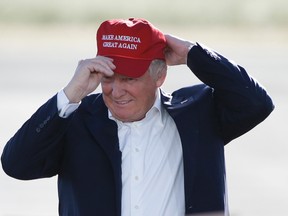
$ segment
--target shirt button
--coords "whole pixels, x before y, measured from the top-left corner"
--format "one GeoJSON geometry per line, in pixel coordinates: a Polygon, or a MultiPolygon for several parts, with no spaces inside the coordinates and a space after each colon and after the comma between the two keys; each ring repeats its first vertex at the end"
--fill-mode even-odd
{"type": "Polygon", "coordinates": [[[135,180],[138,181],[139,179],[139,177],[137,176],[135,176],[135,180]]]}
{"type": "Polygon", "coordinates": [[[140,206],[136,205],[133,207],[137,210],[140,208],[138,207],[140,206]]]}
{"type": "Polygon", "coordinates": [[[140,151],[139,148],[135,148],[135,152],[139,152],[140,151]]]}

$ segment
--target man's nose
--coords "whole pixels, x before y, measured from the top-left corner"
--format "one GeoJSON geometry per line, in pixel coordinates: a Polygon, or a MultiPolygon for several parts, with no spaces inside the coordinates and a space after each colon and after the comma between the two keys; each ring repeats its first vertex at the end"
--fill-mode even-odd
{"type": "Polygon", "coordinates": [[[125,94],[126,92],[124,84],[121,79],[115,79],[112,86],[112,93],[113,97],[118,98],[119,98],[125,94]]]}

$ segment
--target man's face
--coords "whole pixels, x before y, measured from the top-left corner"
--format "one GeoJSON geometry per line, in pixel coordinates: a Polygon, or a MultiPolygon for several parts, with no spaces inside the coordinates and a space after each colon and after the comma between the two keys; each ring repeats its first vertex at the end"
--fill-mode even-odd
{"type": "Polygon", "coordinates": [[[156,80],[152,78],[149,72],[146,72],[144,75],[138,78],[132,78],[120,75],[116,73],[111,77],[103,77],[101,84],[102,86],[103,98],[106,105],[108,107],[114,118],[124,122],[131,122],[140,120],[144,118],[146,114],[153,105],[155,100],[157,88],[161,86],[165,78],[156,80]]]}

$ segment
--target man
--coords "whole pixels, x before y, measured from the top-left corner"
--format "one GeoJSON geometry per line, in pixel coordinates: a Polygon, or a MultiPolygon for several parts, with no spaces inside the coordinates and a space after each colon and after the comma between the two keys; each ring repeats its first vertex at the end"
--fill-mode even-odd
{"type": "Polygon", "coordinates": [[[66,87],[40,107],[35,113],[7,143],[1,158],[4,171],[10,176],[20,179],[34,179],[58,175],[59,215],[91,215],[124,216],[144,215],[155,216],[181,216],[188,214],[219,212],[228,215],[225,187],[224,145],[248,131],[265,119],[273,109],[273,103],[263,88],[247,74],[244,68],[231,62],[221,55],[199,44],[183,40],[170,35],[165,35],[146,20],[133,18],[126,20],[109,20],[102,23],[97,32],[97,44],[98,52],[95,58],[80,61],[73,77],[66,87]],[[185,63],[204,84],[187,87],[176,91],[170,95],[163,92],[160,88],[165,79],[168,65],[179,65],[185,63]],[[97,88],[101,83],[102,93],[89,95],[97,88]]]}

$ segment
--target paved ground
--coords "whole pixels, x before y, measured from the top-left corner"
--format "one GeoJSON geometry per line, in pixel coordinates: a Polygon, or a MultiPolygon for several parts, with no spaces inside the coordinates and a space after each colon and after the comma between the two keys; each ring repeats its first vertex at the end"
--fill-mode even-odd
{"type": "MultiPolygon", "coordinates": [[[[247,134],[230,143],[226,148],[227,175],[231,216],[269,216],[273,215],[282,216],[288,215],[287,205],[288,201],[288,148],[287,141],[288,136],[286,124],[288,120],[287,113],[288,107],[287,92],[288,69],[287,52],[288,48],[287,31],[276,29],[229,29],[194,29],[190,30],[163,26],[163,29],[183,37],[205,43],[243,66],[267,88],[275,102],[276,108],[272,115],[263,123],[247,134]]],[[[1,109],[0,116],[0,149],[1,153],[6,142],[32,113],[43,103],[70,80],[79,59],[93,57],[95,53],[95,30],[91,27],[56,27],[45,29],[38,29],[23,27],[12,28],[14,27],[1,26],[0,55],[0,69],[1,73],[0,86],[1,109]]],[[[50,216],[57,215],[57,197],[56,178],[28,181],[19,181],[8,177],[0,169],[0,216],[50,216]]],[[[199,81],[184,67],[172,67],[170,71],[166,82],[163,88],[168,91],[184,85],[189,85],[199,81]]]]}

